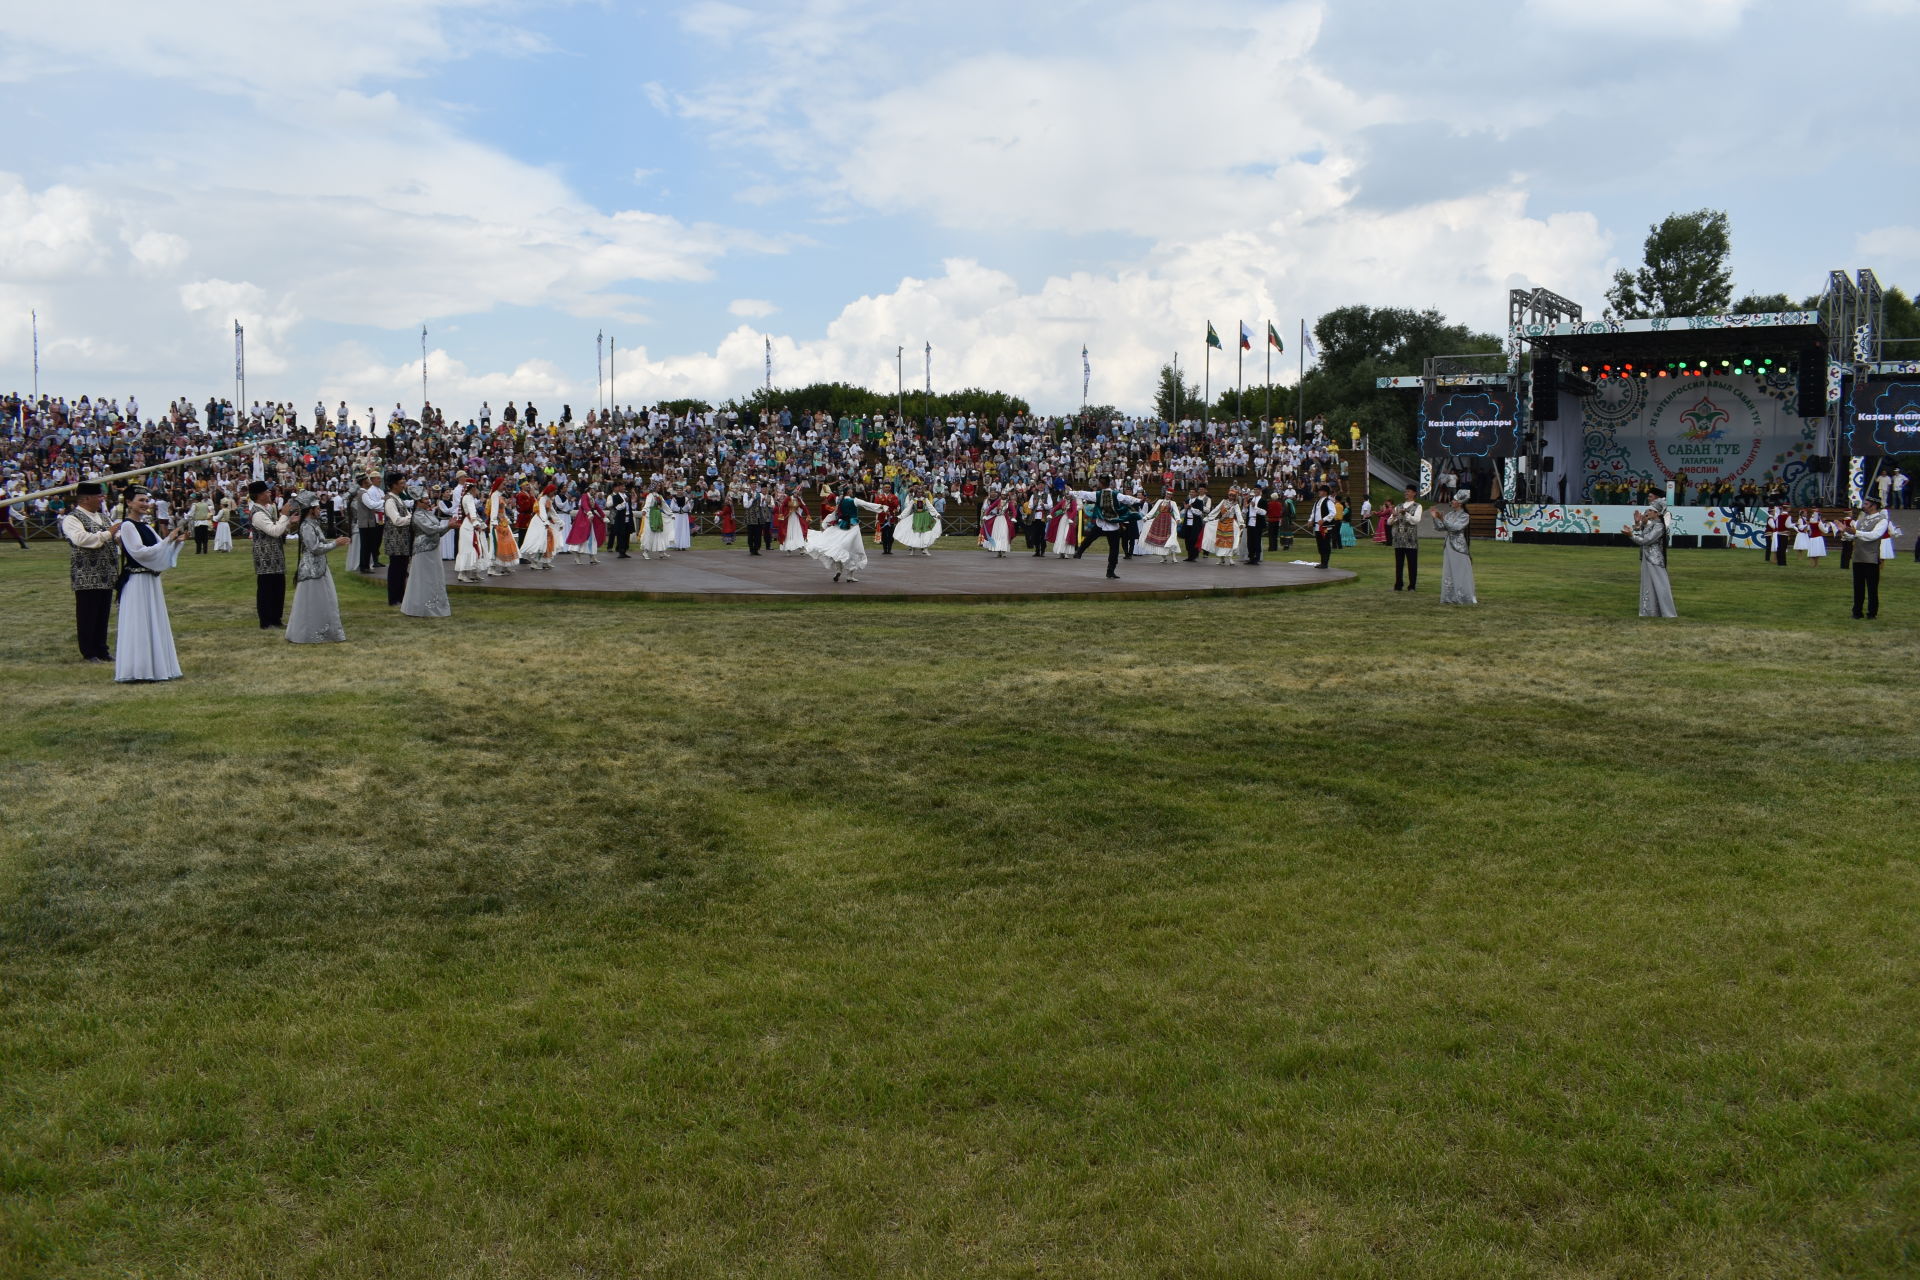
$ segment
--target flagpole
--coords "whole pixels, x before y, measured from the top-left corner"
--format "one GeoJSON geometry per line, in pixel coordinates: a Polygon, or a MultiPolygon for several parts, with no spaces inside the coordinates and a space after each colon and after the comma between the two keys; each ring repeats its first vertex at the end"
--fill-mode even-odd
{"type": "Polygon", "coordinates": [[[422,366],[422,384],[423,414],[428,400],[427,345],[428,330],[423,322],[421,334],[422,366]]]}
{"type": "Polygon", "coordinates": [[[1244,322],[1240,322],[1240,336],[1236,346],[1236,419],[1244,419],[1243,397],[1244,353],[1247,344],[1244,322]]]}
{"type": "Polygon", "coordinates": [[[1270,337],[1265,346],[1265,380],[1266,386],[1265,395],[1264,424],[1268,432],[1271,433],[1271,358],[1273,343],[1270,337]]]}
{"type": "Polygon", "coordinates": [[[617,405],[617,375],[616,370],[617,338],[609,336],[608,341],[608,357],[607,374],[609,403],[617,405]]]}
{"type": "Polygon", "coordinates": [[[904,431],[904,391],[903,368],[904,345],[897,345],[896,361],[898,414],[900,419],[899,426],[904,431]]]}
{"type": "Polygon", "coordinates": [[[596,334],[596,391],[597,407],[603,410],[607,409],[604,358],[605,335],[603,329],[596,334]]]}
{"type": "Polygon", "coordinates": [[[1300,373],[1297,385],[1298,401],[1296,424],[1296,439],[1304,442],[1306,438],[1304,428],[1304,381],[1305,323],[1303,318],[1300,323],[1300,344],[1298,352],[1300,373]]]}
{"type": "Polygon", "coordinates": [[[36,402],[39,398],[38,382],[39,370],[37,321],[37,308],[31,311],[33,360],[33,394],[36,402]]]}
{"type": "Polygon", "coordinates": [[[1181,398],[1183,390],[1178,362],[1178,354],[1177,350],[1173,353],[1172,366],[1175,374],[1174,397],[1173,405],[1174,410],[1172,426],[1180,421],[1181,398]]]}

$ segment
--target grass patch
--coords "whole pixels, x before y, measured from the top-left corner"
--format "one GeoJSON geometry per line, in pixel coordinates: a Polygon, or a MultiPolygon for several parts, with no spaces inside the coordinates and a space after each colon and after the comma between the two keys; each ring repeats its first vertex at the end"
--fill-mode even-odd
{"type": "Polygon", "coordinates": [[[1384,590],[1390,555],[1368,545],[1342,559],[1365,576],[1353,589],[1234,600],[1006,605],[708,605],[465,597],[443,624],[394,618],[379,587],[340,580],[349,646],[294,647],[252,628],[246,557],[187,557],[168,585],[186,680],[127,688],[74,661],[62,554],[0,555],[0,1100],[0,1274],[72,1277],[1100,1274],[1123,1276],[1907,1275],[1920,1265],[1920,1014],[1911,926],[1920,897],[1909,824],[1920,764],[1912,715],[1920,571],[1889,566],[1883,619],[1851,623],[1841,574],[1720,551],[1675,554],[1679,621],[1640,621],[1631,552],[1496,546],[1481,550],[1479,610],[1439,608],[1436,580],[1414,598],[1384,590]]]}

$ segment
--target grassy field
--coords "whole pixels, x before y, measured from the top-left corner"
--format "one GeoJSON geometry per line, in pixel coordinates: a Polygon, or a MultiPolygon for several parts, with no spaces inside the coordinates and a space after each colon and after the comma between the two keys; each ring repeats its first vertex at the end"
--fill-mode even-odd
{"type": "Polygon", "coordinates": [[[1479,610],[1459,610],[1391,592],[1383,553],[1350,553],[1358,586],[1262,599],[1006,606],[688,605],[467,598],[439,625],[393,617],[378,587],[341,581],[350,645],[296,649],[252,626],[249,559],[187,557],[167,582],[186,680],[131,688],[74,659],[62,551],[0,552],[0,1275],[62,1277],[1190,1276],[1896,1276],[1920,1270],[1920,885],[1915,859],[1920,569],[1890,566],[1880,622],[1850,622],[1842,574],[1719,551],[1675,555],[1678,622],[1639,621],[1632,552],[1482,547],[1479,610]]]}

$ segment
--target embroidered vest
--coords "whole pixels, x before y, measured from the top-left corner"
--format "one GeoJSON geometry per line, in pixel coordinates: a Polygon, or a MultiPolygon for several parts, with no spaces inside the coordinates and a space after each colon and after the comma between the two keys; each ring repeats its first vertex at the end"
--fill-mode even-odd
{"type": "MultiPolygon", "coordinates": [[[[70,580],[73,591],[112,589],[116,584],[119,573],[119,548],[116,541],[109,541],[102,547],[93,549],[71,548],[70,580]]],[[[111,519],[104,513],[95,514],[76,507],[70,514],[90,533],[106,531],[111,525],[111,519]]]]}
{"type": "Polygon", "coordinates": [[[400,503],[404,517],[398,521],[388,520],[385,525],[382,538],[383,552],[388,555],[408,556],[413,554],[413,530],[411,520],[411,507],[403,499],[400,503]]]}
{"type": "MultiPolygon", "coordinates": [[[[285,576],[285,536],[267,536],[254,529],[251,538],[255,576],[277,575],[285,576]]],[[[253,503],[249,513],[249,526],[253,512],[265,515],[271,524],[277,517],[278,513],[270,507],[253,503]]]]}

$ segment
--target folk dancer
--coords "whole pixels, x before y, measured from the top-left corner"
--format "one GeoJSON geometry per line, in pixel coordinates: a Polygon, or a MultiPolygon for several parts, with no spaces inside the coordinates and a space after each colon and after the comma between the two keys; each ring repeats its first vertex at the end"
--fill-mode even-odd
{"type": "Polygon", "coordinates": [[[1208,511],[1203,529],[1202,545],[1205,553],[1215,558],[1216,563],[1237,564],[1241,537],[1244,531],[1239,505],[1232,490],[1208,511]]]}
{"type": "Polygon", "coordinates": [[[604,510],[593,489],[589,487],[580,492],[567,536],[567,549],[574,554],[576,565],[584,558],[587,564],[599,564],[597,553],[606,536],[604,510]]]}
{"type": "Polygon", "coordinates": [[[482,501],[472,477],[462,472],[455,493],[456,510],[459,518],[454,580],[461,583],[476,584],[482,580],[489,562],[488,523],[484,517],[482,501]]]}
{"type": "Polygon", "coordinates": [[[61,517],[60,532],[71,547],[70,585],[75,597],[76,636],[81,657],[89,663],[106,663],[114,660],[108,648],[107,632],[119,571],[119,523],[104,513],[105,489],[101,483],[90,481],[77,485],[75,508],[61,517]]]}
{"type": "Polygon", "coordinates": [[[1663,497],[1654,497],[1648,510],[1636,513],[1632,524],[1622,529],[1640,549],[1640,598],[1639,617],[1678,617],[1671,591],[1667,565],[1667,552],[1671,542],[1672,518],[1663,497]]]}
{"type": "Polygon", "coordinates": [[[543,486],[535,501],[532,515],[519,546],[520,561],[537,569],[550,570],[554,558],[565,545],[558,527],[555,500],[558,486],[550,482],[543,486]]]}
{"type": "Polygon", "coordinates": [[[1816,566],[1827,554],[1827,530],[1819,508],[1813,508],[1806,513],[1802,523],[1802,536],[1804,540],[1804,548],[1808,561],[1816,566]]]}
{"type": "Polygon", "coordinates": [[[1079,544],[1081,521],[1080,503],[1070,491],[1063,490],[1055,499],[1049,518],[1046,537],[1046,550],[1064,560],[1075,552],[1079,544]]]}
{"type": "Polygon", "coordinates": [[[895,535],[896,540],[905,547],[907,555],[919,554],[930,558],[932,545],[942,536],[943,526],[930,498],[916,486],[900,515],[895,535]]]}
{"type": "Polygon", "coordinates": [[[1878,617],[1880,570],[1889,523],[1880,499],[1872,494],[1863,497],[1861,513],[1856,521],[1855,552],[1852,568],[1853,576],[1853,618],[1871,620],[1878,617]]]}
{"type": "Polygon", "coordinates": [[[413,536],[412,563],[407,576],[404,597],[399,607],[401,614],[412,617],[448,617],[452,612],[446,585],[444,564],[438,554],[440,542],[458,518],[449,519],[439,514],[435,505],[424,495],[413,506],[409,522],[413,536]]]}
{"type": "Polygon", "coordinates": [[[1787,556],[1791,526],[1790,516],[1783,504],[1769,509],[1763,544],[1763,559],[1771,559],[1782,567],[1787,563],[1787,556]]]}
{"type": "Polygon", "coordinates": [[[184,522],[162,536],[149,523],[154,511],[154,499],[145,489],[135,489],[128,499],[127,518],[118,525],[117,537],[123,558],[120,574],[120,604],[114,660],[116,682],[146,682],[174,680],[181,676],[160,576],[176,565],[188,527],[184,522]]]}
{"type": "MultiPolygon", "coordinates": [[[[1318,567],[1323,570],[1329,568],[1332,550],[1339,536],[1340,513],[1330,485],[1323,484],[1317,487],[1318,496],[1310,512],[1309,520],[1314,533],[1319,559],[1318,567]]],[[[1451,565],[1452,561],[1450,556],[1446,564],[1451,565]]]]}
{"type": "Polygon", "coordinates": [[[1209,504],[1203,492],[1191,495],[1184,505],[1180,530],[1181,541],[1186,547],[1186,562],[1196,562],[1202,553],[1204,534],[1209,504]]]}
{"type": "Polygon", "coordinates": [[[1141,523],[1142,531],[1137,549],[1141,555],[1154,557],[1164,564],[1169,563],[1182,554],[1179,535],[1179,510],[1171,499],[1163,496],[1146,508],[1141,523]]]}
{"type": "Polygon", "coordinates": [[[1010,550],[1018,523],[1018,508],[1013,498],[997,489],[982,508],[979,543],[982,549],[995,554],[997,558],[1005,558],[1010,550]]]}
{"type": "Polygon", "coordinates": [[[611,546],[618,559],[630,559],[631,536],[635,526],[635,509],[625,481],[615,483],[607,503],[607,512],[611,546]]]}
{"type": "Polygon", "coordinates": [[[337,595],[330,571],[328,556],[333,549],[349,546],[351,539],[345,536],[329,539],[322,529],[317,514],[319,499],[312,491],[303,491],[294,497],[300,546],[300,557],[295,576],[296,583],[293,603],[286,630],[286,640],[295,644],[343,642],[347,639],[341,619],[337,595]]]}
{"type": "Polygon", "coordinates": [[[783,488],[777,493],[774,508],[775,531],[783,554],[804,553],[810,527],[805,504],[798,491],[789,492],[783,488]]]}
{"type": "Polygon", "coordinates": [[[868,560],[863,541],[859,515],[861,511],[880,513],[885,509],[879,505],[844,494],[837,501],[833,517],[823,522],[823,527],[809,534],[806,555],[825,566],[834,568],[833,580],[839,582],[844,574],[848,582],[860,581],[854,574],[867,566],[868,560]]]}
{"type": "Polygon", "coordinates": [[[772,546],[771,525],[771,508],[766,495],[757,481],[738,492],[734,499],[734,508],[737,518],[745,527],[749,556],[760,556],[763,547],[772,546]]]}
{"type": "Polygon", "coordinates": [[[1106,578],[1118,579],[1117,567],[1127,520],[1127,506],[1138,506],[1142,499],[1120,493],[1113,486],[1112,477],[1103,475],[1099,478],[1101,487],[1096,491],[1069,490],[1066,494],[1083,514],[1089,512],[1092,526],[1076,549],[1075,558],[1082,558],[1086,549],[1099,539],[1105,538],[1108,545],[1106,578]]]}
{"type": "Polygon", "coordinates": [[[1242,490],[1239,495],[1245,529],[1244,540],[1244,551],[1246,563],[1250,565],[1260,564],[1262,557],[1263,541],[1265,537],[1265,509],[1256,490],[1242,490]]]}
{"type": "Polygon", "coordinates": [[[497,477],[487,497],[488,546],[487,576],[505,576],[517,568],[520,560],[519,544],[514,531],[515,508],[512,495],[504,489],[505,477],[497,477]]]}
{"type": "Polygon", "coordinates": [[[1444,536],[1443,571],[1440,603],[1445,604],[1477,604],[1469,534],[1470,516],[1466,508],[1469,491],[1461,488],[1454,493],[1450,503],[1444,510],[1437,505],[1432,512],[1434,523],[1444,536]]]}
{"type": "Polygon", "coordinates": [[[235,504],[232,498],[222,493],[219,498],[215,517],[213,547],[215,553],[230,553],[233,548],[232,520],[235,514],[235,504]]]}
{"type": "Polygon", "coordinates": [[[249,522],[256,587],[256,610],[260,629],[281,629],[286,599],[286,568],[285,543],[294,523],[290,507],[278,507],[271,502],[272,490],[265,481],[257,480],[249,484],[249,522]]]}
{"type": "Polygon", "coordinates": [[[656,557],[665,560],[672,546],[673,534],[673,523],[666,501],[657,490],[647,494],[641,509],[641,553],[643,559],[650,560],[656,557]]]}
{"type": "Polygon", "coordinates": [[[1389,540],[1394,550],[1395,564],[1395,591],[1406,590],[1417,590],[1419,547],[1419,526],[1424,514],[1418,500],[1417,486],[1410,484],[1404,487],[1402,501],[1392,505],[1388,515],[1389,540]]]}
{"type": "Polygon", "coordinates": [[[384,487],[382,549],[387,558],[387,597],[389,607],[398,607],[404,599],[415,539],[412,522],[413,510],[402,489],[404,477],[397,471],[389,471],[384,478],[384,487]]]}

